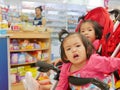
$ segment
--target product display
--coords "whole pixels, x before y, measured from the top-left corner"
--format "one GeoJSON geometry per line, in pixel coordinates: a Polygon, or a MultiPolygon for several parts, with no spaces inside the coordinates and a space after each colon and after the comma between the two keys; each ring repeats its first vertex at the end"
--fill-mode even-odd
{"type": "Polygon", "coordinates": [[[37,69],[38,68],[34,67],[36,62],[39,60],[42,61],[46,61],[44,62],[50,63],[51,61],[51,40],[50,36],[51,38],[50,32],[35,32],[33,31],[32,33],[28,31],[24,32],[25,31],[20,32],[10,31],[7,33],[11,35],[10,38],[9,48],[10,50],[10,58],[11,70],[10,75],[12,78],[11,77],[12,89],[14,90],[15,86],[17,86],[22,85],[21,81],[24,79],[26,72],[30,71],[32,74],[33,78],[35,78],[37,74],[37,69]]]}

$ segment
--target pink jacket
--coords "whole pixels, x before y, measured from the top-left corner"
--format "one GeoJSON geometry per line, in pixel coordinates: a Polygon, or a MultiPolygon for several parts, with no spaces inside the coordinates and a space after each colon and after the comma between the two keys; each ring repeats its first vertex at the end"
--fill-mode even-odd
{"type": "Polygon", "coordinates": [[[98,39],[97,39],[92,43],[95,49],[98,50],[100,44],[100,40],[98,39]]]}
{"type": "MultiPolygon", "coordinates": [[[[71,63],[62,64],[64,65],[62,66],[59,80],[58,84],[55,90],[68,90],[68,87],[72,87],[71,86],[68,81],[68,76],[72,76],[70,75],[74,76],[72,75],[79,77],[86,78],[90,77],[88,78],[98,78],[98,79],[103,81],[106,77],[105,74],[106,73],[110,73],[118,69],[120,70],[120,58],[113,58],[109,57],[108,59],[108,57],[100,56],[97,54],[93,54],[88,61],[85,66],[81,69],[77,71],[73,72],[69,72],[71,65],[71,63]]],[[[84,87],[80,90],[84,90],[89,87],[84,87]]]]}

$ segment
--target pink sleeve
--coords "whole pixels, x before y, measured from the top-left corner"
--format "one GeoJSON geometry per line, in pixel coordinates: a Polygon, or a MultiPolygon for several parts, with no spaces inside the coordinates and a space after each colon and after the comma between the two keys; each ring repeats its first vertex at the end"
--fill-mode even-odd
{"type": "Polygon", "coordinates": [[[96,40],[92,43],[95,49],[98,50],[98,48],[100,44],[100,40],[98,39],[96,40]]]}
{"type": "Polygon", "coordinates": [[[69,86],[68,80],[68,76],[67,72],[68,68],[65,64],[63,64],[61,70],[59,80],[57,86],[55,90],[68,90],[68,84],[69,86]]]}
{"type": "Polygon", "coordinates": [[[93,54],[90,58],[89,67],[94,70],[105,73],[110,73],[116,70],[120,70],[120,58],[114,58],[102,56],[100,56],[97,54],[93,54]]]}

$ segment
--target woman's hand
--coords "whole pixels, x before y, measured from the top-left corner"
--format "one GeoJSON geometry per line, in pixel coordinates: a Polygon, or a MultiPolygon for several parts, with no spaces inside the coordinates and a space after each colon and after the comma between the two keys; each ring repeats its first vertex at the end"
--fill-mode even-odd
{"type": "Polygon", "coordinates": [[[49,89],[53,86],[52,85],[49,79],[45,79],[45,80],[38,81],[39,85],[39,90],[51,90],[49,89]]]}

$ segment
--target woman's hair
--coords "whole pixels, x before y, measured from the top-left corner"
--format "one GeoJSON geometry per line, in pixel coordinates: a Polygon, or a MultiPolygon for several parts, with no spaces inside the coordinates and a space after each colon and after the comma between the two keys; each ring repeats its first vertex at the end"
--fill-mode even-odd
{"type": "Polygon", "coordinates": [[[59,34],[59,40],[61,43],[60,47],[61,51],[61,57],[62,61],[66,63],[70,61],[66,60],[67,57],[66,56],[63,44],[66,38],[67,39],[69,37],[73,35],[77,35],[82,41],[84,46],[85,46],[86,54],[87,54],[87,58],[88,60],[91,55],[92,53],[93,55],[94,50],[95,50],[93,45],[92,44],[85,36],[81,34],[76,32],[72,32],[70,33],[65,30],[62,30],[59,34]]]}
{"type": "MultiPolygon", "coordinates": [[[[96,40],[97,39],[101,39],[102,37],[102,29],[104,28],[95,21],[91,20],[83,20],[81,23],[80,27],[81,27],[82,24],[87,23],[87,22],[92,24],[95,31],[96,40]]],[[[80,30],[79,28],[79,33],[80,31],[80,30]]]]}
{"type": "Polygon", "coordinates": [[[42,10],[42,6],[39,6],[34,9],[38,9],[36,8],[40,9],[41,13],[43,9],[42,10]]]}

